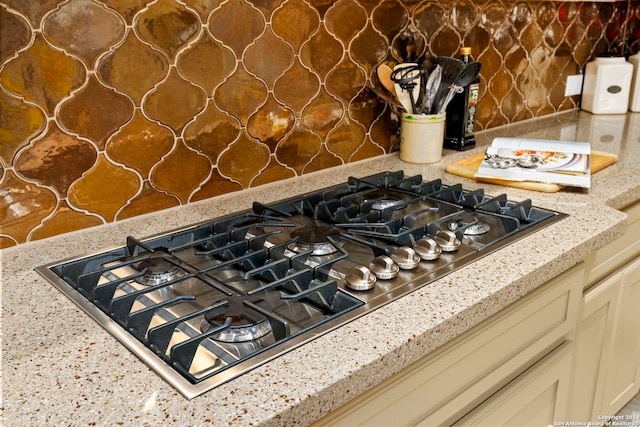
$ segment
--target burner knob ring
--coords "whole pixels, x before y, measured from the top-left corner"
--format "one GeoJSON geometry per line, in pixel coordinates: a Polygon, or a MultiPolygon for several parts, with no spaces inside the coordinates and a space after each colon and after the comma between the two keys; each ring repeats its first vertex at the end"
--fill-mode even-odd
{"type": "Polygon", "coordinates": [[[442,252],[442,249],[433,238],[424,238],[417,241],[414,247],[414,249],[421,259],[429,261],[432,260],[437,260],[440,256],[442,252]]]}
{"type": "Polygon", "coordinates": [[[372,273],[370,269],[363,265],[359,265],[351,268],[347,273],[345,278],[347,286],[348,287],[353,290],[360,291],[369,290],[373,288],[375,284],[376,280],[376,276],[372,273]]]}
{"type": "Polygon", "coordinates": [[[421,259],[420,258],[413,248],[406,246],[395,249],[391,255],[391,259],[398,265],[400,269],[408,270],[415,269],[419,264],[421,259]]]}
{"type": "Polygon", "coordinates": [[[447,230],[442,230],[437,232],[434,239],[444,252],[452,252],[458,250],[461,244],[461,242],[453,231],[447,230]]]}
{"type": "Polygon", "coordinates": [[[378,279],[383,280],[393,279],[398,276],[399,268],[398,266],[389,256],[383,255],[375,258],[370,262],[369,268],[375,275],[378,279]]]}

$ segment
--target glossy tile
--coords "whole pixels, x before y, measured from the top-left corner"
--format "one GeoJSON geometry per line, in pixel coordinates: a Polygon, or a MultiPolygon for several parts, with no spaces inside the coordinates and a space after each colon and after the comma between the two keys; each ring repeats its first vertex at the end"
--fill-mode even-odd
{"type": "Polygon", "coordinates": [[[27,46],[30,40],[31,32],[27,22],[24,18],[8,10],[6,6],[0,4],[0,63],[4,62],[10,55],[27,46]]]}
{"type": "Polygon", "coordinates": [[[26,100],[34,103],[43,108],[48,116],[53,116],[55,108],[59,103],[82,85],[86,77],[86,70],[78,59],[66,55],[61,51],[52,47],[40,34],[36,34],[33,43],[25,50],[18,52],[16,57],[8,61],[2,68],[0,72],[0,84],[8,91],[22,97],[26,100]]]}
{"type": "Polygon", "coordinates": [[[135,17],[134,24],[136,29],[142,40],[149,43],[156,48],[163,52],[172,60],[173,60],[180,49],[196,38],[201,30],[198,16],[189,9],[184,7],[181,3],[173,0],[159,0],[150,4],[135,17]]]}
{"type": "Polygon", "coordinates": [[[40,224],[43,219],[56,209],[57,199],[53,191],[24,180],[19,177],[12,171],[7,171],[0,183],[0,218],[2,218],[2,234],[9,236],[7,244],[11,241],[18,243],[24,242],[32,229],[40,224]]]}
{"type": "Polygon", "coordinates": [[[108,141],[106,145],[106,152],[111,160],[134,169],[140,173],[143,178],[147,178],[152,167],[158,163],[172,148],[174,144],[174,135],[170,130],[147,118],[140,110],[136,111],[132,120],[118,130],[108,141]]]}
{"type": "Polygon", "coordinates": [[[217,167],[222,175],[242,184],[243,188],[247,188],[251,186],[251,181],[259,175],[260,171],[266,167],[270,160],[270,150],[266,145],[256,141],[243,131],[239,138],[228,147],[219,157],[217,167]]]}
{"type": "Polygon", "coordinates": [[[80,178],[73,183],[69,189],[68,201],[71,206],[96,214],[108,222],[113,222],[116,212],[123,206],[139,191],[141,184],[140,176],[120,166],[111,163],[104,155],[100,155],[95,165],[80,178]]]}
{"type": "Polygon", "coordinates": [[[5,92],[0,92],[0,133],[0,160],[6,165],[11,165],[16,154],[22,147],[26,146],[31,138],[36,136],[44,130],[46,123],[46,117],[41,109],[29,104],[18,98],[7,95],[5,92]]]}
{"type": "Polygon", "coordinates": [[[29,240],[37,240],[69,232],[104,224],[103,220],[96,216],[77,211],[69,207],[65,200],[60,201],[54,214],[47,218],[39,225],[35,227],[29,236],[29,240]]]}
{"type": "Polygon", "coordinates": [[[94,76],[90,76],[86,84],[76,92],[74,96],[61,104],[58,113],[59,122],[65,130],[95,142],[102,150],[107,139],[132,117],[134,110],[134,105],[131,99],[108,87],[99,82],[94,76]]]}
{"type": "Polygon", "coordinates": [[[188,202],[191,194],[206,180],[210,173],[211,168],[211,164],[207,157],[189,148],[180,140],[178,140],[171,152],[162,158],[157,165],[155,165],[150,174],[150,182],[156,188],[169,194],[177,197],[184,204],[188,202]]]}
{"type": "Polygon", "coordinates": [[[183,78],[177,71],[173,70],[168,77],[147,94],[143,102],[143,110],[151,119],[156,120],[162,124],[170,127],[176,134],[180,134],[182,128],[205,108],[207,101],[207,96],[202,88],[183,78]]]}
{"type": "Polygon", "coordinates": [[[130,32],[122,44],[115,48],[101,58],[96,68],[96,72],[101,81],[105,84],[120,91],[131,98],[136,106],[140,106],[142,97],[153,88],[168,75],[169,67],[169,62],[165,56],[137,38],[134,33],[130,32]]]}
{"type": "Polygon", "coordinates": [[[14,170],[19,174],[28,179],[37,181],[41,185],[53,188],[57,191],[57,195],[62,198],[66,197],[69,186],[93,166],[97,158],[97,149],[92,143],[66,133],[58,127],[55,123],[51,123],[46,133],[40,138],[34,141],[26,148],[19,153],[14,163],[14,170]]]}
{"type": "Polygon", "coordinates": [[[75,0],[62,5],[52,13],[46,16],[43,23],[43,32],[52,44],[84,60],[88,67],[92,68],[97,57],[121,40],[125,32],[125,23],[118,14],[102,5],[91,0],[75,0]],[[73,21],[75,25],[68,25],[69,21],[73,21]]]}

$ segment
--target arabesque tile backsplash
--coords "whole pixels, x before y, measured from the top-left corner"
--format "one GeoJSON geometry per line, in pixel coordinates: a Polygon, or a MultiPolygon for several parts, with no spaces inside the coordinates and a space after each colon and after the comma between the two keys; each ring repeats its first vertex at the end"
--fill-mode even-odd
{"type": "Polygon", "coordinates": [[[630,0],[606,3],[526,1],[316,0],[6,0],[0,3],[0,248],[192,202],[394,151],[396,123],[392,120],[389,107],[375,95],[370,86],[380,87],[374,71],[381,62],[403,60],[408,44],[429,57],[455,54],[461,45],[469,45],[482,65],[478,126],[479,130],[575,108],[580,97],[564,97],[565,76],[577,73],[596,54],[609,50],[632,54],[640,49],[640,0],[630,0]]]}

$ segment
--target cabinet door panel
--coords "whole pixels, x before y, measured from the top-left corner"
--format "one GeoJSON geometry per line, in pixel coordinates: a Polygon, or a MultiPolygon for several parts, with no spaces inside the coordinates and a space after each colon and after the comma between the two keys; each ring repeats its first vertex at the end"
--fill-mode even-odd
{"type": "Polygon", "coordinates": [[[606,375],[604,397],[602,413],[607,414],[614,414],[622,408],[639,390],[638,378],[640,347],[640,258],[621,270],[622,276],[621,290],[619,296],[619,307],[614,328],[613,338],[611,343],[609,368],[606,375]]]}
{"type": "Polygon", "coordinates": [[[602,414],[600,410],[602,397],[597,397],[598,385],[598,379],[606,369],[608,362],[608,353],[605,351],[610,345],[619,298],[618,297],[622,275],[618,274],[602,282],[588,291],[584,297],[584,306],[581,321],[576,340],[574,364],[573,387],[569,420],[591,420],[596,421],[596,417],[602,414]]]}

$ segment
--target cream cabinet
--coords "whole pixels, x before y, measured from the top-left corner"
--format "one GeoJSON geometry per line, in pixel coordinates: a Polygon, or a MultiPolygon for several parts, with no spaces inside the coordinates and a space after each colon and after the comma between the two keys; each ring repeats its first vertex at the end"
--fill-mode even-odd
{"type": "Polygon", "coordinates": [[[586,285],[577,333],[573,365],[574,372],[569,413],[572,420],[590,421],[600,421],[599,416],[615,415],[640,389],[640,202],[624,210],[628,215],[628,229],[623,237],[591,255],[585,261],[586,285]]]}
{"type": "Polygon", "coordinates": [[[549,354],[457,422],[455,426],[493,427],[498,426],[537,426],[552,425],[559,421],[567,420],[566,408],[569,395],[572,348],[572,342],[567,342],[549,354]]]}
{"type": "Polygon", "coordinates": [[[472,411],[478,417],[486,400],[494,412],[501,414],[501,410],[493,410],[503,402],[511,409],[520,408],[528,413],[542,411],[557,416],[560,408],[566,408],[570,354],[582,294],[584,271],[581,264],[569,270],[502,311],[483,322],[376,387],[353,400],[324,418],[316,422],[315,426],[391,426],[416,425],[420,426],[451,425],[472,411]],[[504,400],[494,400],[497,395],[504,396],[504,400]],[[532,390],[539,391],[532,400],[532,390]]]}

